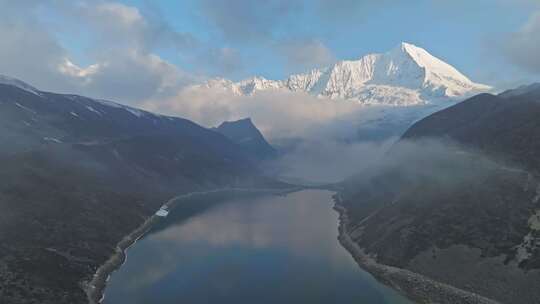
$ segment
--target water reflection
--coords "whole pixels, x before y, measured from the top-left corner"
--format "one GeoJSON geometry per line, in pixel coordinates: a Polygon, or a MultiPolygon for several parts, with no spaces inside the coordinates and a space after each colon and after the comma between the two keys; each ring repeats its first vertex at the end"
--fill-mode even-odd
{"type": "MultiPolygon", "coordinates": [[[[326,191],[310,190],[290,194],[284,197],[272,196],[228,200],[219,204],[208,205],[190,218],[179,216],[169,218],[167,223],[139,242],[129,250],[129,258],[120,270],[113,274],[106,292],[106,303],[297,303],[408,303],[392,291],[378,283],[366,273],[360,270],[353,260],[337,241],[337,215],[331,208],[331,193],[326,191]]],[[[181,215],[183,206],[172,212],[181,215]]]]}

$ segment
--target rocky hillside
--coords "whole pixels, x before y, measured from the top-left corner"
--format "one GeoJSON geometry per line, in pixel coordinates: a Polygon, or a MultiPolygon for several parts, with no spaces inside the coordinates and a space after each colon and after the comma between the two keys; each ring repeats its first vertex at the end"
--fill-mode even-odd
{"type": "Polygon", "coordinates": [[[345,183],[341,204],[347,211],[351,219],[348,230],[353,240],[379,263],[406,269],[424,275],[429,278],[505,303],[536,303],[540,295],[540,186],[538,156],[540,100],[536,86],[498,95],[482,94],[434,114],[414,124],[378,165],[345,183]]]}
{"type": "Polygon", "coordinates": [[[113,251],[117,242],[151,215],[168,199],[175,195],[196,190],[234,186],[275,186],[273,182],[260,175],[253,162],[244,149],[221,134],[204,128],[184,119],[157,115],[115,103],[78,96],[43,92],[19,81],[3,76],[0,80],[0,159],[1,166],[0,211],[0,303],[86,303],[86,296],[81,287],[113,251]]]}
{"type": "Polygon", "coordinates": [[[253,123],[250,118],[247,118],[236,121],[224,122],[216,128],[214,130],[222,134],[240,146],[257,160],[262,160],[271,158],[277,156],[277,152],[266,140],[262,134],[253,123]]]}

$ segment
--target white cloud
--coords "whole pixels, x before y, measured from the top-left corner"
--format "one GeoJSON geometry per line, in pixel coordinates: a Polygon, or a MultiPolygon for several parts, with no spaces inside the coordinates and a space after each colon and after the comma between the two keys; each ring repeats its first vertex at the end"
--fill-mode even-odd
{"type": "Polygon", "coordinates": [[[345,142],[321,136],[319,139],[312,138],[302,142],[282,157],[272,162],[267,166],[289,178],[299,179],[312,182],[329,183],[339,182],[364,170],[376,164],[397,138],[389,138],[385,140],[377,141],[351,142],[345,142]]]}
{"type": "Polygon", "coordinates": [[[94,2],[85,0],[83,1],[74,2],[70,5],[61,5],[56,10],[72,23],[77,25],[75,30],[79,31],[81,26],[94,39],[101,45],[105,45],[108,48],[136,48],[141,51],[150,52],[156,48],[165,47],[169,47],[179,50],[187,50],[196,46],[198,42],[192,35],[174,30],[159,14],[159,12],[154,12],[147,8],[144,15],[138,8],[115,2],[94,2]]]}
{"type": "Polygon", "coordinates": [[[168,62],[156,54],[155,50],[164,46],[187,51],[197,43],[190,35],[175,31],[161,19],[144,15],[137,8],[111,1],[89,1],[85,0],[69,2],[57,1],[0,1],[2,8],[0,15],[0,36],[2,40],[0,50],[0,73],[18,78],[44,90],[81,94],[93,97],[111,99],[135,105],[148,98],[155,98],[176,92],[179,86],[191,81],[191,77],[176,66],[168,62]],[[78,63],[57,37],[59,23],[62,25],[61,34],[66,35],[83,36],[88,47],[84,51],[86,61],[91,62],[85,66],[78,63]],[[41,13],[43,9],[56,14],[54,21],[46,20],[41,13]]]}
{"type": "Polygon", "coordinates": [[[276,28],[281,28],[286,25],[286,19],[293,17],[303,5],[300,1],[278,0],[257,1],[247,0],[219,1],[207,0],[199,1],[200,10],[204,18],[219,31],[226,40],[239,43],[247,43],[256,42],[260,44],[265,43],[274,39],[276,28]]]}
{"type": "Polygon", "coordinates": [[[20,78],[33,84],[38,87],[49,89],[58,89],[59,85],[64,79],[57,69],[63,63],[67,53],[61,45],[55,40],[53,36],[37,24],[33,22],[27,23],[13,23],[3,20],[0,12],[0,36],[2,40],[0,48],[0,73],[20,78]]]}
{"type": "Polygon", "coordinates": [[[149,110],[186,117],[206,126],[214,126],[226,120],[234,120],[250,116],[268,138],[295,137],[305,136],[310,132],[321,127],[326,124],[334,123],[341,118],[352,115],[363,108],[354,102],[331,100],[312,96],[304,93],[283,91],[261,91],[252,96],[236,96],[229,91],[221,88],[208,88],[204,86],[189,86],[180,90],[174,97],[156,100],[148,100],[143,106],[149,110]]]}
{"type": "Polygon", "coordinates": [[[525,70],[535,73],[540,73],[540,52],[540,10],[539,10],[532,13],[528,21],[517,31],[504,36],[502,40],[499,43],[499,47],[508,60],[525,70]]]}
{"type": "Polygon", "coordinates": [[[93,65],[99,67],[93,71],[81,77],[83,81],[75,83],[77,91],[86,92],[92,92],[92,96],[102,98],[106,98],[116,100],[127,101],[132,104],[136,105],[140,102],[149,98],[159,98],[176,92],[177,88],[190,81],[190,76],[184,73],[175,66],[171,64],[154,54],[141,52],[135,49],[124,49],[118,52],[109,52],[98,58],[98,63],[93,65]]]}
{"type": "Polygon", "coordinates": [[[201,50],[193,60],[201,72],[206,72],[206,73],[222,75],[224,74],[231,75],[242,70],[244,66],[240,52],[236,49],[231,47],[223,47],[219,48],[210,48],[205,51],[201,50]]]}
{"type": "Polygon", "coordinates": [[[119,3],[99,3],[96,8],[96,12],[98,12],[105,16],[109,17],[113,21],[117,21],[121,24],[127,27],[133,26],[139,23],[145,23],[143,18],[138,9],[134,7],[130,7],[119,3]]]}
{"type": "Polygon", "coordinates": [[[277,47],[280,52],[285,58],[288,66],[301,71],[308,69],[327,66],[335,62],[337,60],[329,48],[328,48],[319,40],[308,39],[306,40],[294,40],[284,41],[278,44],[277,47]]]}
{"type": "Polygon", "coordinates": [[[87,79],[94,74],[98,72],[102,65],[98,64],[93,64],[85,68],[79,66],[70,61],[68,58],[65,58],[63,62],[58,66],[59,71],[64,74],[71,77],[82,78],[87,79]]]}
{"type": "Polygon", "coordinates": [[[188,86],[182,89],[173,97],[160,99],[151,99],[144,103],[143,107],[152,111],[186,118],[208,127],[219,125],[221,122],[250,117],[270,143],[282,148],[286,154],[276,161],[268,164],[272,172],[284,176],[319,182],[336,182],[356,173],[374,162],[402,132],[422,114],[426,114],[437,109],[433,107],[415,107],[363,106],[353,101],[321,98],[304,93],[276,90],[259,91],[251,96],[240,96],[223,87],[214,84],[210,86],[200,85],[188,86]],[[362,138],[364,142],[356,142],[362,138]]]}

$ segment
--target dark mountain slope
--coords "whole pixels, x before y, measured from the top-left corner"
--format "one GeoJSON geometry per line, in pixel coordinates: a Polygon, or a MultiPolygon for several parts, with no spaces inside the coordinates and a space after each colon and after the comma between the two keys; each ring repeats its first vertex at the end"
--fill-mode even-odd
{"type": "MultiPolygon", "coordinates": [[[[379,263],[407,269],[444,283],[506,303],[536,303],[540,295],[540,181],[538,177],[540,138],[540,101],[535,90],[528,90],[524,93],[501,96],[483,94],[431,115],[413,125],[378,165],[361,175],[346,181],[340,204],[346,209],[350,219],[348,230],[353,240],[379,263]]],[[[440,299],[428,296],[420,300],[440,299]]],[[[454,303],[450,299],[444,303],[454,303]]]]}
{"type": "Polygon", "coordinates": [[[2,115],[2,123],[11,127],[3,129],[2,136],[21,137],[18,142],[25,141],[32,141],[34,146],[48,140],[56,139],[67,143],[72,143],[89,141],[100,142],[143,134],[154,135],[160,134],[189,136],[212,149],[220,150],[231,155],[235,154],[242,155],[241,149],[223,136],[199,126],[190,121],[181,118],[162,116],[110,102],[97,100],[75,95],[65,95],[42,92],[38,95],[12,86],[0,84],[2,115]]]}
{"type": "Polygon", "coordinates": [[[276,150],[267,142],[262,134],[253,123],[250,118],[229,122],[224,122],[214,130],[224,135],[242,147],[255,158],[260,160],[275,157],[277,154],[276,150]]]}
{"type": "Polygon", "coordinates": [[[505,98],[509,98],[519,96],[523,96],[528,95],[528,97],[536,97],[536,98],[540,97],[540,83],[533,83],[533,84],[521,86],[515,89],[511,89],[503,92],[499,94],[500,97],[505,98]]]}
{"type": "Polygon", "coordinates": [[[265,187],[282,186],[261,175],[244,149],[218,133],[201,127],[187,120],[157,115],[117,104],[79,96],[48,93],[15,83],[0,85],[0,162],[2,166],[0,192],[0,303],[86,303],[86,297],[81,286],[112,253],[119,240],[139,225],[168,199],[175,195],[193,191],[233,186],[244,187],[265,187]]]}
{"type": "Polygon", "coordinates": [[[488,94],[478,95],[457,105],[431,115],[415,124],[404,134],[403,139],[413,139],[429,137],[447,137],[471,147],[477,148],[487,153],[496,155],[521,164],[532,170],[540,171],[540,159],[537,154],[540,149],[540,98],[540,87],[536,90],[528,91],[522,95],[513,96],[506,98],[488,94]]]}

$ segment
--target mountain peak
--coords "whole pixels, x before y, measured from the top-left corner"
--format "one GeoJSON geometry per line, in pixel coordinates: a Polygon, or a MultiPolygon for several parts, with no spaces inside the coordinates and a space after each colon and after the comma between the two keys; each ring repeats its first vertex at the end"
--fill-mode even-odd
{"type": "Polygon", "coordinates": [[[310,70],[309,72],[291,75],[284,80],[269,80],[262,77],[253,77],[240,82],[223,84],[222,87],[229,89],[236,95],[251,95],[258,91],[267,90],[284,90],[307,93],[319,97],[353,100],[361,104],[412,105],[462,98],[492,89],[488,86],[475,83],[446,62],[432,55],[426,50],[411,43],[403,42],[385,54],[368,54],[357,60],[345,60],[328,67],[310,70]]]}
{"type": "MultiPolygon", "coordinates": [[[[409,43],[402,42],[398,48],[399,53],[403,53],[410,57],[419,67],[425,69],[426,75],[426,81],[430,81],[429,76],[434,76],[428,74],[436,74],[434,78],[445,79],[453,79],[462,82],[463,84],[472,83],[472,81],[452,66],[431,54],[425,49],[409,43]]],[[[396,48],[387,55],[392,56],[396,54],[396,48]]]]}
{"type": "Polygon", "coordinates": [[[433,97],[439,95],[449,97],[455,97],[466,96],[470,92],[486,91],[492,88],[485,85],[475,83],[451,65],[433,55],[423,48],[417,46],[403,41],[399,46],[382,56],[390,57],[387,59],[392,62],[390,69],[408,69],[407,73],[416,74],[417,79],[423,78],[421,85],[422,89],[427,92],[431,91],[433,97]]]}
{"type": "Polygon", "coordinates": [[[405,53],[414,58],[412,59],[423,57],[421,56],[427,57],[431,57],[435,58],[434,56],[430,54],[427,50],[423,48],[407,42],[401,42],[401,43],[389,52],[388,54],[405,53]]]}
{"type": "Polygon", "coordinates": [[[424,49],[417,46],[413,44],[406,42],[401,42],[397,48],[399,48],[403,51],[408,52],[415,52],[419,50],[421,50],[425,51],[424,49]]]}
{"type": "Polygon", "coordinates": [[[453,67],[442,60],[436,57],[430,53],[425,49],[409,43],[402,42],[400,46],[401,51],[408,55],[413,60],[420,66],[425,68],[434,69],[446,69],[445,72],[449,73],[451,69],[451,71],[460,75],[459,77],[468,79],[460,73],[453,67]]]}
{"type": "Polygon", "coordinates": [[[246,118],[235,121],[228,121],[224,122],[214,129],[216,131],[227,137],[234,142],[243,147],[246,151],[257,159],[265,159],[270,158],[276,155],[276,151],[266,140],[262,134],[252,122],[251,118],[246,118]]]}
{"type": "Polygon", "coordinates": [[[247,117],[247,118],[240,119],[235,121],[225,121],[220,124],[217,128],[222,128],[228,125],[245,126],[255,127],[251,119],[252,118],[247,117]]]}

